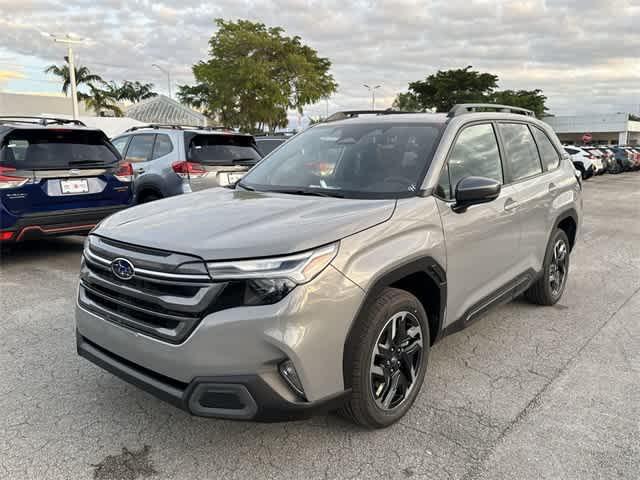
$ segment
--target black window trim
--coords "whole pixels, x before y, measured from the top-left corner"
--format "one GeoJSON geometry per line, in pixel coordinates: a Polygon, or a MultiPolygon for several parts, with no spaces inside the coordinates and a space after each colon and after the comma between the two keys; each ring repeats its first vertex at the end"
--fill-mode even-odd
{"type": "Polygon", "coordinates": [[[547,173],[552,172],[560,168],[563,156],[557,149],[555,144],[549,136],[543,129],[536,125],[528,124],[530,129],[535,143],[538,150],[539,157],[542,163],[543,173],[547,173]],[[551,169],[547,169],[544,164],[541,151],[533,129],[536,129],[545,136],[558,156],[558,161],[555,167],[551,169]]]}
{"type": "Polygon", "coordinates": [[[536,151],[538,152],[538,159],[541,170],[540,172],[517,180],[513,180],[513,175],[511,170],[511,166],[509,160],[502,163],[506,166],[502,167],[508,172],[508,177],[509,183],[504,183],[503,187],[515,185],[522,183],[547,174],[551,172],[544,169],[539,151],[532,131],[531,130],[532,125],[530,122],[515,120],[496,120],[494,123],[498,136],[498,140],[503,154],[503,158],[506,158],[506,151],[504,148],[504,140],[498,126],[500,124],[521,124],[527,126],[536,147],[536,151]]]}
{"type": "MultiPolygon", "coordinates": [[[[438,184],[443,173],[448,164],[453,151],[460,135],[463,131],[470,127],[481,125],[489,125],[492,127],[498,148],[501,166],[502,176],[502,186],[508,186],[505,184],[506,176],[506,172],[505,168],[504,155],[497,129],[496,122],[491,120],[476,120],[462,124],[458,129],[448,149],[445,159],[438,176],[438,181],[435,183],[438,184]]],[[[448,203],[455,203],[455,193],[453,185],[451,185],[450,172],[448,172],[449,178],[450,194],[452,198],[448,199],[442,197],[436,193],[436,189],[434,187],[433,195],[437,198],[448,203]]]]}

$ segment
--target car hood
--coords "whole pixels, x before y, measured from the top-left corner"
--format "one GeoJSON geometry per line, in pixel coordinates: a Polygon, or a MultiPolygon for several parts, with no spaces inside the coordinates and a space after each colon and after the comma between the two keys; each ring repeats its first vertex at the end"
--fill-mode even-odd
{"type": "Polygon", "coordinates": [[[93,233],[108,238],[130,244],[195,255],[207,260],[251,258],[287,254],[305,250],[333,242],[388,220],[395,209],[396,200],[373,200],[345,199],[235,190],[224,188],[215,188],[160,200],[121,211],[105,219],[93,233]]]}

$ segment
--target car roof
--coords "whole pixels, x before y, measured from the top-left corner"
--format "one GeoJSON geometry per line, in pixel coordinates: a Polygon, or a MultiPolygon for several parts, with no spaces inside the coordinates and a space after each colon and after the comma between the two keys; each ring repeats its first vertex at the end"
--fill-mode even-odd
{"type": "Polygon", "coordinates": [[[58,130],[62,129],[67,130],[88,131],[105,133],[100,129],[91,127],[87,127],[84,123],[78,120],[58,118],[54,117],[18,116],[0,116],[0,133],[3,134],[13,130],[25,129],[34,130],[58,130]]]}
{"type": "Polygon", "coordinates": [[[162,124],[150,124],[146,125],[134,126],[121,133],[118,137],[124,134],[157,132],[162,131],[163,133],[170,132],[187,132],[196,134],[211,135],[232,135],[251,136],[251,134],[241,132],[237,132],[231,129],[224,127],[207,126],[162,124]]]}

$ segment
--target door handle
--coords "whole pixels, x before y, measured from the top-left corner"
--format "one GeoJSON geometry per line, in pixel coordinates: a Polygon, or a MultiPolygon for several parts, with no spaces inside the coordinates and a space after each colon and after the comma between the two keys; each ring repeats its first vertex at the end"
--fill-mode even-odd
{"type": "Polygon", "coordinates": [[[141,167],[139,169],[138,167],[135,171],[140,174],[145,172],[145,169],[141,167]]]}
{"type": "Polygon", "coordinates": [[[505,200],[504,209],[505,211],[509,211],[514,209],[518,206],[518,202],[512,198],[510,197],[505,200]]]}
{"type": "Polygon", "coordinates": [[[548,189],[549,193],[555,192],[558,188],[556,184],[552,183],[550,183],[548,189]]]}

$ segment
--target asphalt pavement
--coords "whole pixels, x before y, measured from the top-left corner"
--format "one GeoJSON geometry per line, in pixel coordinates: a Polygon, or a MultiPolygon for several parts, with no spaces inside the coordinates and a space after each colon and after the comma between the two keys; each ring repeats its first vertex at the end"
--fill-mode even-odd
{"type": "Polygon", "coordinates": [[[538,307],[519,300],[494,310],[466,330],[445,339],[432,349],[425,385],[412,410],[399,424],[381,431],[364,431],[331,414],[306,421],[280,424],[260,424],[194,418],[129,385],[76,356],[73,310],[82,239],[73,237],[26,244],[0,257],[0,479],[309,479],[614,479],[640,479],[640,172],[593,178],[585,183],[585,215],[583,235],[572,254],[569,283],[562,301],[554,307],[538,307]]]}

